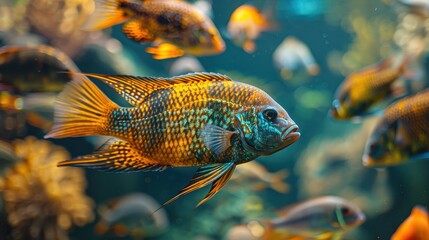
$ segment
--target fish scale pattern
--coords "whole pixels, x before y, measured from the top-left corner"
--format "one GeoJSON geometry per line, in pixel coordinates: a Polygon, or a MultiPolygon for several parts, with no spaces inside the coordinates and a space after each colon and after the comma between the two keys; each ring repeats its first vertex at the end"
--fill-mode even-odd
{"type": "Polygon", "coordinates": [[[192,83],[177,84],[170,88],[156,90],[143,101],[139,106],[132,108],[120,108],[113,111],[110,117],[110,126],[108,134],[125,140],[143,156],[145,160],[149,160],[165,166],[197,166],[215,163],[221,163],[235,161],[246,162],[256,158],[255,154],[249,153],[244,149],[238,137],[231,138],[232,146],[222,153],[216,154],[206,146],[200,136],[204,126],[208,124],[218,126],[231,131],[235,131],[234,121],[236,112],[252,106],[255,102],[265,104],[271,102],[271,98],[267,99],[267,95],[260,90],[249,85],[230,81],[208,81],[196,84],[192,83]]]}

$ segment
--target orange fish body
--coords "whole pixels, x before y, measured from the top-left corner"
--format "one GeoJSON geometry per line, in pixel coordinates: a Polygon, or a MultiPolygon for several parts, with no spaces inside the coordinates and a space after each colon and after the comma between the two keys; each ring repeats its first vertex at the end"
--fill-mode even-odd
{"type": "Polygon", "coordinates": [[[177,57],[187,54],[201,56],[218,54],[224,51],[225,45],[217,29],[211,20],[195,7],[184,1],[144,1],[140,3],[134,3],[127,0],[104,0],[97,4],[95,13],[88,23],[86,27],[91,30],[102,29],[126,21],[123,30],[127,37],[141,43],[148,43],[153,42],[154,46],[147,49],[148,53],[152,54],[155,59],[163,59],[177,57]]]}
{"type": "Polygon", "coordinates": [[[425,240],[429,238],[429,217],[427,211],[421,207],[417,206],[413,208],[413,209],[410,215],[399,227],[396,232],[392,235],[391,240],[425,240]]]}
{"type": "Polygon", "coordinates": [[[229,21],[227,28],[229,33],[235,44],[243,47],[246,52],[253,52],[256,48],[254,41],[260,34],[263,31],[265,31],[271,28],[271,25],[267,18],[262,14],[260,10],[253,6],[245,4],[237,8],[232,14],[229,21]]]}
{"type": "Polygon", "coordinates": [[[337,119],[348,119],[357,116],[365,115],[373,106],[392,96],[400,94],[394,85],[395,81],[403,74],[408,63],[408,59],[404,60],[400,66],[395,68],[392,67],[391,59],[389,58],[374,66],[369,67],[360,71],[353,73],[345,79],[338,89],[335,98],[331,112],[332,116],[337,119]]]}
{"type": "Polygon", "coordinates": [[[98,151],[93,154],[60,163],[60,166],[77,166],[95,168],[111,171],[161,170],[168,166],[201,166],[194,177],[196,181],[182,195],[213,182],[213,191],[207,199],[220,189],[230,177],[236,165],[250,161],[261,155],[269,155],[289,145],[299,138],[296,124],[291,120],[286,111],[264,92],[257,88],[243,83],[235,82],[223,75],[198,73],[166,79],[160,78],[144,78],[125,76],[110,76],[91,74],[87,75],[101,80],[111,86],[134,107],[120,107],[111,101],[90,81],[84,77],[71,83],[60,95],[55,111],[54,127],[48,136],[57,138],[78,136],[105,135],[121,139],[111,141],[98,151]]]}

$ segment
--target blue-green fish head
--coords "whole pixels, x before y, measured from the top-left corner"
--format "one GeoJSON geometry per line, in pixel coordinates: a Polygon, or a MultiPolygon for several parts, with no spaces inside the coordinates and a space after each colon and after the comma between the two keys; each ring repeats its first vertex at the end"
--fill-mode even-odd
{"type": "Polygon", "coordinates": [[[298,140],[300,136],[297,124],[292,120],[284,109],[276,103],[274,104],[258,106],[241,112],[236,115],[236,121],[240,132],[243,145],[247,150],[259,155],[270,155],[288,146],[298,140]]]}

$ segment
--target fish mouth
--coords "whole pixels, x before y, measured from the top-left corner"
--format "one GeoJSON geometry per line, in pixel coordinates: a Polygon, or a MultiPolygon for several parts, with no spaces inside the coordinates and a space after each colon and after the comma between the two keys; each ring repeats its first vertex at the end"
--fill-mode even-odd
{"type": "Polygon", "coordinates": [[[285,146],[288,146],[296,141],[300,138],[300,133],[298,132],[299,128],[298,125],[294,124],[289,127],[282,133],[281,138],[285,143],[285,146]]]}
{"type": "Polygon", "coordinates": [[[362,162],[363,166],[368,167],[369,167],[373,164],[371,164],[371,160],[369,156],[368,155],[364,155],[362,158],[362,162]]]}
{"type": "Polygon", "coordinates": [[[359,225],[363,223],[366,219],[366,217],[364,213],[362,212],[358,214],[357,219],[357,224],[359,225]]]}

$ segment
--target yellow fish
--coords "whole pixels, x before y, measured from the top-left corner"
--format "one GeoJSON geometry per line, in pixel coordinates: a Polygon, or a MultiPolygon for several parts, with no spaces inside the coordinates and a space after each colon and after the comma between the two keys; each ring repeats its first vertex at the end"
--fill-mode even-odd
{"type": "Polygon", "coordinates": [[[357,72],[353,73],[347,77],[337,90],[331,109],[331,116],[337,119],[349,119],[353,117],[360,117],[369,114],[376,104],[383,102],[384,100],[396,98],[404,95],[405,89],[403,86],[397,85],[397,81],[405,72],[410,62],[411,58],[407,55],[399,66],[393,66],[393,59],[390,57],[375,65],[366,68],[357,72]]]}
{"type": "Polygon", "coordinates": [[[165,0],[155,1],[146,0],[139,3],[135,3],[128,0],[96,0],[95,12],[84,27],[89,30],[96,30],[103,29],[124,22],[126,22],[122,29],[127,37],[141,43],[154,43],[154,46],[147,48],[147,52],[153,55],[154,59],[162,59],[173,58],[188,54],[199,56],[213,55],[221,53],[225,50],[225,44],[213,22],[198,9],[194,6],[184,1],[173,0],[169,1],[165,0]]]}
{"type": "Polygon", "coordinates": [[[254,40],[259,36],[262,31],[266,31],[272,28],[272,24],[264,14],[257,8],[251,5],[245,4],[235,9],[231,16],[227,26],[228,33],[235,44],[239,46],[242,46],[245,51],[249,53],[255,51],[256,47],[254,40]]]}
{"type": "Polygon", "coordinates": [[[83,76],[79,79],[70,83],[59,96],[55,108],[54,127],[46,137],[60,138],[96,135],[104,135],[120,138],[108,142],[95,153],[72,160],[61,162],[58,166],[73,166],[93,168],[109,171],[152,171],[161,170],[169,166],[175,167],[200,166],[189,184],[176,196],[164,204],[168,204],[179,197],[207,185],[212,184],[212,188],[200,204],[209,199],[219,191],[229,179],[237,164],[245,163],[263,155],[270,155],[290,145],[300,137],[297,126],[284,109],[265,92],[253,86],[233,81],[226,76],[214,73],[195,73],[166,79],[162,78],[85,74],[102,81],[113,88],[133,106],[131,107],[120,107],[104,95],[90,80],[83,76]]]}

